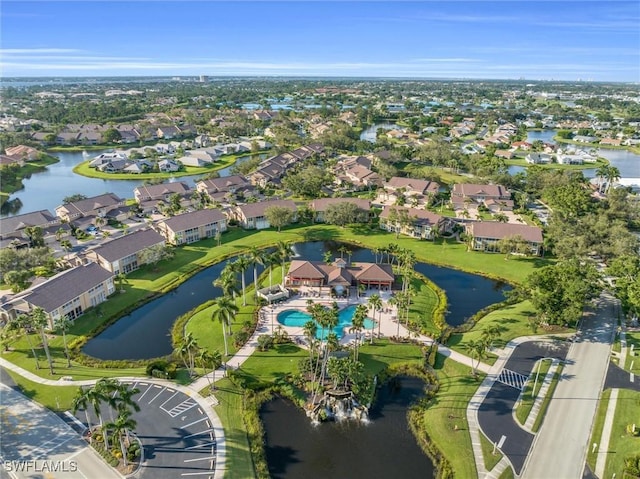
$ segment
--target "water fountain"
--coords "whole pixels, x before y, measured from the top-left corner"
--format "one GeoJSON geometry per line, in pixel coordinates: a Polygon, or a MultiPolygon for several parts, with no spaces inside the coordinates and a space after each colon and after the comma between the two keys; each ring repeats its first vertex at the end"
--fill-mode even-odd
{"type": "Polygon", "coordinates": [[[311,408],[307,410],[307,416],[311,418],[313,425],[324,420],[333,420],[337,421],[352,420],[364,423],[369,423],[368,412],[368,408],[357,401],[352,391],[332,390],[327,390],[323,395],[319,402],[311,408]]]}

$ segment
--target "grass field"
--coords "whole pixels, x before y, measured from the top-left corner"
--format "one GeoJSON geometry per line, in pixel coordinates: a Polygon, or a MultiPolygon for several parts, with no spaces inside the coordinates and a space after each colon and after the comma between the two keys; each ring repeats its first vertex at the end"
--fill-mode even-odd
{"type": "Polygon", "coordinates": [[[618,394],[617,405],[608,450],[613,453],[608,454],[604,477],[614,477],[623,478],[624,460],[626,457],[640,453],[640,435],[632,436],[626,433],[626,429],[628,425],[636,424],[636,428],[640,428],[640,392],[633,391],[625,389],[621,389],[618,394]]]}
{"type": "Polygon", "coordinates": [[[624,369],[637,375],[640,375],[640,331],[635,331],[631,332],[627,331],[626,334],[627,347],[627,351],[626,364],[624,365],[624,369]],[[631,349],[633,345],[633,353],[631,349]]]}
{"type": "Polygon", "coordinates": [[[545,377],[552,362],[540,360],[534,366],[532,375],[525,385],[518,405],[516,409],[516,417],[520,424],[525,424],[541,388],[545,377]],[[534,380],[537,374],[538,380],[534,380]]]}
{"type": "Polygon", "coordinates": [[[482,450],[485,467],[487,471],[491,471],[503,457],[503,454],[496,448],[496,452],[497,453],[493,454],[494,449],[494,445],[484,434],[480,433],[481,446],[482,450]]]}
{"type": "Polygon", "coordinates": [[[469,368],[438,355],[436,370],[440,384],[440,388],[432,404],[425,413],[425,422],[428,434],[451,464],[453,468],[455,479],[476,479],[477,475],[466,415],[466,410],[468,403],[483,379],[482,374],[476,378],[469,374],[469,368]]]}
{"type": "MultiPolygon", "coordinates": [[[[590,440],[589,444],[600,444],[602,439],[602,430],[611,393],[611,389],[607,389],[603,393],[600,398],[598,405],[594,423],[592,430],[591,440],[590,440]]],[[[594,452],[592,447],[589,447],[587,451],[587,462],[592,471],[595,471],[595,469],[598,452],[594,452]]]]}

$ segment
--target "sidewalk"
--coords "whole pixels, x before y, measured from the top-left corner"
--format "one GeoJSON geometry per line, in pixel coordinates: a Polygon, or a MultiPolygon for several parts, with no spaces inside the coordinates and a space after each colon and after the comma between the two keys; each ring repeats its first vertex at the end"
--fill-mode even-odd
{"type": "Polygon", "coordinates": [[[599,447],[595,469],[595,473],[597,477],[602,478],[604,477],[606,463],[609,452],[608,450],[615,413],[619,389],[613,387],[609,399],[599,447]]]}

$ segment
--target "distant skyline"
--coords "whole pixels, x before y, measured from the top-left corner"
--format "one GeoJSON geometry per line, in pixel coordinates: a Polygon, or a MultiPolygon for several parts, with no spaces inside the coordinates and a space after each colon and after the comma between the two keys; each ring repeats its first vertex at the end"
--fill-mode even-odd
{"type": "Polygon", "coordinates": [[[350,2],[342,1],[230,2],[208,1],[57,1],[3,0],[0,9],[0,70],[2,77],[87,76],[289,76],[446,78],[640,82],[640,1],[474,1],[350,2]]]}

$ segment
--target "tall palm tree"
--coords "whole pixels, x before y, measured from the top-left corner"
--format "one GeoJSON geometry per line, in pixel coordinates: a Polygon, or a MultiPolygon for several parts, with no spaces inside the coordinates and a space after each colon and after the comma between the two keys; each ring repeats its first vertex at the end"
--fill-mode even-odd
{"type": "Polygon", "coordinates": [[[357,362],[360,343],[360,334],[364,328],[366,316],[367,316],[367,307],[362,304],[357,305],[352,318],[352,327],[349,329],[355,331],[356,337],[354,348],[354,360],[357,362]]]}
{"type": "Polygon", "coordinates": [[[110,407],[115,409],[117,405],[117,401],[115,395],[121,386],[117,380],[113,378],[101,378],[96,383],[88,392],[91,398],[91,402],[98,417],[103,435],[105,447],[108,451],[109,446],[108,441],[108,431],[104,426],[103,416],[101,413],[101,403],[104,402],[110,407]]]}
{"type": "Polygon", "coordinates": [[[464,345],[465,349],[470,353],[472,362],[472,374],[475,376],[477,373],[476,367],[479,365],[480,359],[486,351],[487,345],[484,341],[480,340],[468,340],[464,345]],[[475,357],[477,360],[477,365],[474,361],[475,357]]]}
{"type": "Polygon", "coordinates": [[[134,395],[141,391],[137,388],[131,388],[128,384],[124,383],[120,383],[117,389],[115,398],[116,402],[115,409],[119,412],[132,409],[137,412],[141,411],[138,402],[132,399],[134,395]]]}
{"type": "Polygon", "coordinates": [[[16,320],[19,328],[21,328],[27,340],[29,346],[32,352],[34,358],[36,362],[36,370],[40,369],[39,363],[39,359],[30,337],[30,332],[33,326],[31,317],[25,314],[21,314],[17,316],[16,320]]]}
{"type": "Polygon", "coordinates": [[[257,269],[258,265],[265,265],[265,253],[261,250],[256,247],[251,247],[248,254],[249,260],[253,267],[254,283],[254,294],[257,299],[258,285],[258,278],[257,269]]]}
{"type": "Polygon", "coordinates": [[[196,340],[191,332],[188,332],[182,339],[177,346],[176,351],[183,361],[189,373],[189,376],[192,376],[194,371],[195,365],[195,359],[197,352],[199,348],[196,340]]]}
{"type": "Polygon", "coordinates": [[[210,389],[214,389],[215,379],[215,371],[222,363],[222,356],[218,350],[211,352],[203,347],[199,352],[197,359],[198,363],[205,371],[205,375],[207,376],[210,388],[210,389]],[[212,379],[209,378],[207,371],[207,367],[211,367],[212,379]]]}
{"type": "MultiPolygon", "coordinates": [[[[380,337],[381,329],[381,320],[382,308],[383,304],[380,295],[374,292],[369,298],[367,304],[373,309],[374,317],[376,312],[380,312],[380,316],[378,319],[378,337],[380,337]]],[[[373,329],[371,332],[371,339],[373,343],[373,329]]]]}
{"type": "Polygon", "coordinates": [[[113,432],[113,436],[118,440],[123,458],[123,462],[126,467],[128,465],[127,458],[127,446],[129,443],[129,431],[134,430],[138,423],[131,417],[131,412],[127,410],[119,411],[117,418],[113,421],[103,426],[105,434],[107,429],[113,432]],[[125,438],[127,443],[125,446],[125,438]]]}
{"type": "Polygon", "coordinates": [[[212,282],[213,286],[218,287],[222,290],[223,295],[228,296],[235,298],[235,297],[238,292],[236,275],[232,263],[228,263],[226,267],[222,270],[218,278],[212,282]]]}
{"type": "Polygon", "coordinates": [[[237,258],[233,263],[231,263],[233,271],[238,274],[240,274],[241,279],[243,302],[243,306],[246,306],[246,289],[245,270],[249,267],[250,263],[249,259],[246,255],[242,255],[237,258]]]}
{"type": "Polygon", "coordinates": [[[83,387],[79,387],[73,399],[72,404],[72,410],[74,414],[80,409],[83,409],[85,412],[88,430],[91,431],[91,422],[89,414],[89,408],[92,404],[90,399],[90,395],[86,393],[90,390],[89,389],[85,390],[83,387]]]}
{"type": "Polygon", "coordinates": [[[603,188],[605,178],[608,176],[608,169],[609,165],[605,164],[598,167],[595,172],[596,178],[598,178],[598,191],[602,193],[602,186],[603,188]]]}
{"type": "Polygon", "coordinates": [[[45,332],[45,328],[48,324],[48,318],[46,312],[41,308],[37,307],[31,312],[32,324],[38,329],[39,329],[45,353],[48,363],[51,375],[55,374],[54,373],[53,368],[53,364],[49,349],[48,340],[45,332]]]}
{"type": "Polygon", "coordinates": [[[225,352],[225,356],[229,355],[227,340],[227,331],[226,326],[228,326],[231,332],[231,324],[233,319],[239,310],[239,308],[231,298],[227,296],[221,296],[215,300],[215,307],[212,314],[212,320],[217,320],[222,324],[225,352]]]}
{"type": "Polygon", "coordinates": [[[268,268],[269,276],[269,289],[271,290],[273,284],[272,277],[273,266],[280,264],[280,258],[279,253],[277,250],[271,253],[265,254],[265,264],[268,268]]]}
{"type": "Polygon", "coordinates": [[[282,284],[284,287],[285,277],[285,263],[293,256],[294,252],[292,248],[290,243],[283,241],[278,241],[276,245],[276,250],[278,254],[281,261],[282,271],[282,284]]]}
{"type": "Polygon", "coordinates": [[[66,339],[66,334],[71,326],[73,324],[68,315],[64,316],[55,323],[56,330],[62,333],[66,359],[67,359],[67,367],[71,367],[70,356],[66,339]]]}
{"type": "Polygon", "coordinates": [[[614,166],[610,165],[607,168],[606,181],[607,179],[607,186],[605,192],[608,193],[612,187],[613,183],[620,179],[620,172],[618,168],[614,166]]]}

